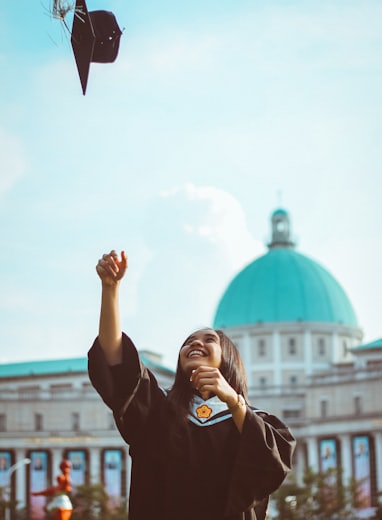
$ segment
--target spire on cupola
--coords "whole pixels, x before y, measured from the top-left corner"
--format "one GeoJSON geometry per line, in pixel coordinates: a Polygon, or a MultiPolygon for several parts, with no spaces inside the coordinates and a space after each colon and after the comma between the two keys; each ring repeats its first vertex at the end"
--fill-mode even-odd
{"type": "Polygon", "coordinates": [[[278,247],[289,248],[295,248],[295,243],[291,240],[290,233],[290,222],[289,215],[287,211],[281,208],[275,210],[272,214],[271,218],[272,232],[272,237],[271,241],[268,245],[269,249],[278,247]]]}

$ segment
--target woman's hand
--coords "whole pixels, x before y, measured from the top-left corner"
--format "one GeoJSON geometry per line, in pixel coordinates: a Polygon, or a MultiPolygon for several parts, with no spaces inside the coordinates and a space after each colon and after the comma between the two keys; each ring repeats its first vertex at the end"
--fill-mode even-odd
{"type": "Polygon", "coordinates": [[[223,376],[218,368],[213,368],[206,366],[200,366],[192,372],[190,380],[193,386],[200,394],[204,400],[208,399],[214,393],[220,400],[224,402],[230,407],[234,406],[237,401],[237,393],[229,384],[223,376]]]}
{"type": "Polygon", "coordinates": [[[121,256],[120,258],[115,250],[113,250],[108,254],[104,254],[97,264],[96,269],[97,273],[100,278],[102,282],[103,286],[115,286],[124,276],[128,266],[128,260],[125,251],[121,251],[121,256]]]}
{"type": "Polygon", "coordinates": [[[205,366],[200,366],[192,372],[190,380],[192,385],[199,393],[204,400],[207,400],[213,393],[222,401],[226,403],[232,414],[232,418],[239,432],[242,432],[247,410],[244,400],[242,402],[238,401],[238,394],[229,384],[223,376],[218,368],[216,368],[205,366]]]}

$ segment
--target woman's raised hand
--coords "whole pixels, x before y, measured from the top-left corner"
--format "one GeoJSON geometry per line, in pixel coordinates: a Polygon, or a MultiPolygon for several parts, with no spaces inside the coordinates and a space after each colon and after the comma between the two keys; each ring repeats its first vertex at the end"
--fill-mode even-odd
{"type": "Polygon", "coordinates": [[[97,264],[96,269],[97,273],[101,280],[103,285],[108,286],[113,286],[117,284],[124,276],[128,266],[128,259],[125,251],[121,251],[120,258],[116,251],[112,249],[109,254],[104,254],[97,264]]]}

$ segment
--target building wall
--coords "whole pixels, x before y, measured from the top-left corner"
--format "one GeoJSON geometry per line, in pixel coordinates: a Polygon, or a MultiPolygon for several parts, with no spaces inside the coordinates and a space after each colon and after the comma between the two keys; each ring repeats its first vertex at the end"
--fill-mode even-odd
{"type": "Polygon", "coordinates": [[[369,445],[369,490],[374,504],[377,500],[377,490],[382,491],[382,409],[379,403],[382,392],[382,353],[366,351],[362,356],[354,357],[351,350],[359,344],[362,338],[362,330],[333,323],[305,323],[280,323],[262,324],[226,329],[227,334],[236,340],[248,371],[250,400],[253,405],[277,415],[289,425],[297,439],[297,447],[293,474],[301,482],[305,470],[311,466],[316,472],[327,468],[330,460],[324,457],[323,450],[335,445],[336,455],[335,466],[342,466],[344,479],[359,478],[359,465],[355,450],[357,443],[363,440],[369,445]]]}
{"type": "MultiPolygon", "coordinates": [[[[32,505],[31,491],[36,491],[53,485],[59,472],[59,464],[63,458],[69,457],[80,462],[81,469],[72,469],[72,480],[75,484],[103,482],[110,495],[116,501],[127,499],[130,483],[130,460],[127,446],[116,429],[111,411],[106,406],[91,385],[86,372],[75,374],[67,372],[51,376],[0,377],[0,462],[6,461],[7,467],[3,469],[0,463],[0,486],[18,502],[18,507],[29,507],[29,518],[36,519],[43,518],[43,505],[47,500],[43,497],[37,498],[41,503],[32,505]],[[8,477],[9,467],[19,463],[18,468],[8,477]],[[43,461],[41,470],[35,469],[36,461],[43,461]],[[115,469],[111,466],[113,457],[116,461],[115,469]],[[32,463],[24,464],[30,458],[32,463]]],[[[155,374],[160,385],[164,388],[171,386],[173,377],[170,371],[156,370],[155,374]]]]}
{"type": "MultiPolygon", "coordinates": [[[[337,462],[344,468],[344,477],[349,478],[355,474],[355,444],[366,437],[370,450],[370,467],[371,489],[374,501],[378,490],[382,490],[382,409],[379,402],[382,391],[382,366],[376,362],[382,354],[367,359],[374,362],[374,369],[354,369],[354,365],[344,365],[340,368],[331,365],[326,371],[309,375],[304,372],[304,384],[290,384],[290,376],[302,372],[300,353],[295,367],[287,360],[282,368],[274,366],[275,361],[281,357],[277,345],[288,345],[288,340],[278,331],[258,335],[241,334],[240,347],[244,357],[248,360],[253,383],[248,390],[252,405],[277,415],[289,425],[297,439],[294,474],[301,480],[305,468],[322,469],[324,448],[336,445],[337,462]],[[258,348],[255,339],[265,338],[268,346],[272,337],[273,362],[266,361],[262,367],[258,361],[253,362],[253,347],[258,348]],[[271,384],[277,370],[281,371],[282,385],[271,384]],[[261,375],[270,383],[265,385],[256,383],[261,375]]],[[[46,483],[51,485],[57,475],[60,460],[71,452],[72,456],[82,457],[83,472],[77,471],[77,477],[88,483],[104,482],[107,486],[117,485],[119,497],[128,498],[130,463],[128,449],[115,427],[111,413],[91,386],[86,373],[66,373],[50,376],[28,376],[16,378],[0,378],[0,455],[9,452],[12,464],[42,454],[46,459],[46,483]],[[118,457],[118,469],[112,470],[109,457],[118,457]],[[40,414],[41,420],[35,419],[40,414]]],[[[30,500],[32,464],[21,467],[12,474],[11,489],[20,506],[27,505],[30,500]]],[[[317,331],[309,336],[313,353],[318,347],[318,338],[332,339],[333,335],[317,331]]],[[[171,387],[172,378],[166,373],[154,371],[162,387],[171,387]]],[[[299,348],[307,342],[307,332],[303,331],[298,340],[299,348]]],[[[357,359],[357,366],[364,366],[362,360],[357,359]]],[[[288,329],[286,338],[291,337],[288,329]]]]}

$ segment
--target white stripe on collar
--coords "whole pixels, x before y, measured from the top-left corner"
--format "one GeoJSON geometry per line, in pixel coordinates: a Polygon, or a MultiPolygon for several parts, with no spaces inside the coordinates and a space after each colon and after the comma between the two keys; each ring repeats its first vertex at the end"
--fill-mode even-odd
{"type": "Polygon", "coordinates": [[[229,412],[227,404],[221,401],[218,397],[214,396],[205,401],[199,396],[195,396],[191,402],[189,416],[189,420],[200,426],[207,426],[231,418],[232,414],[229,412]]]}
{"type": "MultiPolygon", "coordinates": [[[[223,402],[216,396],[214,396],[205,401],[198,395],[195,395],[192,400],[190,406],[191,409],[188,418],[190,421],[199,426],[208,426],[216,424],[222,421],[230,419],[232,415],[229,411],[227,404],[223,402]]],[[[255,413],[261,413],[270,414],[266,410],[258,409],[248,405],[251,410],[255,413]]],[[[166,397],[169,391],[161,387],[159,387],[166,397]]]]}

